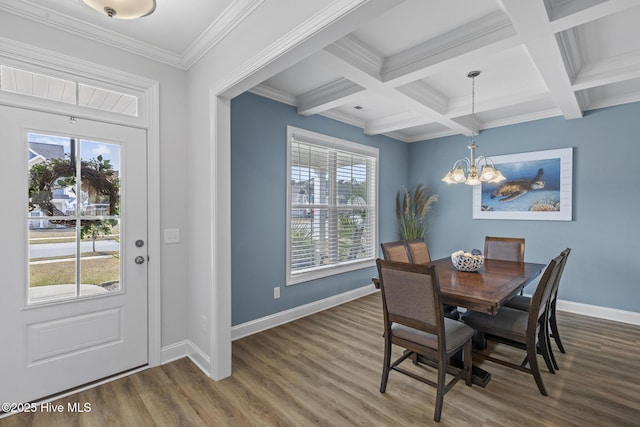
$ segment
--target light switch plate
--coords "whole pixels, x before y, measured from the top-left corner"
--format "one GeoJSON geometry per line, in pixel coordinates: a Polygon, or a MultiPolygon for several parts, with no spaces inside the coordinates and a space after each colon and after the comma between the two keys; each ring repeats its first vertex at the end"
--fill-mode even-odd
{"type": "Polygon", "coordinates": [[[178,229],[165,229],[164,232],[164,243],[166,244],[170,244],[179,243],[180,241],[180,230],[178,229]]]}

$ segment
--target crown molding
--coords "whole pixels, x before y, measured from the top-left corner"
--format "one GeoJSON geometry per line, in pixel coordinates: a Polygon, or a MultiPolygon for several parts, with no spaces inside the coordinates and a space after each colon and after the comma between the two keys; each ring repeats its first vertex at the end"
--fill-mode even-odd
{"type": "Polygon", "coordinates": [[[198,60],[219,43],[234,29],[257,8],[265,1],[263,0],[235,0],[222,13],[187,49],[183,55],[182,61],[185,69],[188,69],[195,64],[198,60]]]}
{"type": "Polygon", "coordinates": [[[0,5],[0,10],[66,32],[141,56],[179,68],[183,68],[182,60],[180,56],[168,51],[106,29],[60,13],[52,9],[34,5],[26,1],[4,0],[0,5]],[[20,4],[19,8],[16,4],[20,4]]]}
{"type": "MultiPolygon", "coordinates": [[[[445,59],[458,57],[470,52],[477,54],[479,49],[489,46],[494,46],[499,50],[504,50],[507,46],[497,46],[506,41],[513,45],[519,44],[516,31],[507,15],[502,11],[497,11],[461,27],[443,34],[431,40],[386,58],[382,70],[383,81],[400,80],[398,84],[407,83],[400,78],[417,70],[423,70],[434,64],[442,64],[445,59]]],[[[417,80],[413,76],[410,80],[417,80]]]]}
{"type": "Polygon", "coordinates": [[[268,86],[264,84],[259,84],[248,91],[260,96],[271,99],[278,102],[286,104],[292,106],[297,107],[296,98],[293,96],[285,92],[268,86]]]}
{"type": "Polygon", "coordinates": [[[573,28],[557,34],[556,36],[561,54],[564,60],[570,80],[574,81],[585,63],[583,52],[579,37],[577,33],[578,29],[577,28],[573,28]]]}
{"type": "Polygon", "coordinates": [[[500,127],[510,125],[519,124],[532,121],[554,117],[562,116],[562,112],[557,108],[551,108],[546,110],[542,110],[531,113],[508,117],[503,119],[501,119],[484,121],[482,129],[487,129],[500,127]]]}
{"type": "Polygon", "coordinates": [[[364,132],[365,134],[370,135],[384,134],[390,132],[399,131],[399,130],[421,125],[432,122],[416,112],[408,111],[410,112],[405,112],[372,120],[368,120],[365,125],[364,132]]]}
{"type": "Polygon", "coordinates": [[[348,98],[357,95],[367,89],[354,83],[347,79],[342,78],[303,94],[297,97],[298,113],[302,115],[310,115],[322,112],[329,109],[342,105],[348,102],[348,98]]]}
{"type": "MultiPolygon", "coordinates": [[[[249,92],[295,107],[297,107],[296,98],[285,92],[270,87],[263,84],[256,86],[249,90],[249,92]]],[[[326,111],[317,114],[325,117],[351,125],[359,128],[364,129],[365,125],[364,121],[356,119],[353,117],[344,113],[333,111],[326,111]]]]}
{"type": "Polygon", "coordinates": [[[335,0],[326,7],[299,25],[291,31],[264,49],[226,77],[215,87],[214,92],[218,95],[232,98],[259,83],[252,84],[251,76],[255,79],[260,79],[259,70],[264,69],[275,61],[309,39],[314,35],[335,23],[355,9],[366,4],[369,0],[335,0]],[[243,86],[235,84],[240,81],[244,82],[243,86]],[[244,85],[248,87],[244,90],[244,85]]]}
{"type": "Polygon", "coordinates": [[[326,48],[328,52],[348,62],[362,71],[381,80],[381,73],[384,63],[384,59],[380,54],[364,44],[353,35],[347,35],[326,48]]]}
{"type": "Polygon", "coordinates": [[[429,107],[440,114],[445,114],[448,108],[449,100],[440,92],[422,80],[418,80],[396,88],[400,92],[429,107]]]}
{"type": "Polygon", "coordinates": [[[35,22],[113,47],[180,69],[187,70],[205,54],[222,40],[261,4],[265,0],[234,0],[223,12],[183,54],[178,54],[115,32],[60,13],[53,9],[34,5],[28,1],[10,0],[3,0],[0,4],[0,10],[35,22]]]}
{"type": "Polygon", "coordinates": [[[599,60],[584,65],[574,80],[573,85],[573,89],[577,91],[619,82],[640,77],[640,51],[634,51],[629,53],[599,60]]]}

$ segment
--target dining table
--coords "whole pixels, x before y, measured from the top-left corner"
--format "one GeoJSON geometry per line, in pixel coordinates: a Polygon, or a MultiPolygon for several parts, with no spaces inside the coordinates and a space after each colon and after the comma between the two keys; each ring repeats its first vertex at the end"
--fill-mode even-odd
{"type": "MultiPolygon", "coordinates": [[[[470,272],[460,271],[455,268],[450,257],[433,260],[428,264],[436,267],[441,293],[442,303],[457,306],[467,310],[472,310],[495,315],[503,305],[541,274],[546,265],[537,263],[499,260],[495,259],[485,259],[482,265],[476,271],[470,272]]],[[[484,387],[490,381],[490,373],[474,365],[473,370],[473,383],[484,387]]],[[[380,280],[374,276],[373,281],[376,288],[380,288],[380,280]]],[[[452,360],[451,364],[455,366],[462,361],[452,360]]]]}
{"type": "Polygon", "coordinates": [[[541,274],[546,265],[536,263],[485,259],[483,265],[473,272],[458,271],[453,265],[451,258],[442,258],[430,262],[429,265],[435,266],[438,275],[442,299],[443,303],[466,308],[466,309],[495,315],[503,305],[541,274]]]}

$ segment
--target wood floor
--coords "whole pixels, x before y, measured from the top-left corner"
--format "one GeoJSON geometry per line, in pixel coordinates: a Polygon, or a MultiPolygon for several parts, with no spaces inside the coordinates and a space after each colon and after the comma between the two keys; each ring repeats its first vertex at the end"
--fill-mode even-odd
{"type": "MultiPolygon", "coordinates": [[[[220,382],[209,380],[188,358],[140,372],[57,401],[52,404],[90,404],[91,412],[18,414],[0,420],[0,427],[23,426],[309,426],[396,426],[437,425],[433,420],[435,389],[398,373],[391,372],[386,394],[379,393],[383,343],[380,294],[376,293],[333,309],[233,342],[233,376],[220,382]]],[[[640,426],[640,327],[559,312],[559,326],[567,354],[555,353],[561,370],[554,375],[545,371],[542,376],[550,396],[541,396],[530,375],[487,362],[481,365],[492,373],[492,379],[486,388],[467,387],[460,381],[445,397],[441,426],[640,426]]],[[[494,350],[506,354],[512,353],[520,359],[520,352],[496,346],[494,350]]]]}

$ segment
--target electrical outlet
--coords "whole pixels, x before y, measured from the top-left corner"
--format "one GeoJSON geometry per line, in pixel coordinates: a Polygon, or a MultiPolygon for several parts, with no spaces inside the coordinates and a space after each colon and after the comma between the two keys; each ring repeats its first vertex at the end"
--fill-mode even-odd
{"type": "Polygon", "coordinates": [[[276,299],[280,298],[280,287],[274,287],[274,299],[276,299]]]}
{"type": "Polygon", "coordinates": [[[201,316],[201,329],[203,333],[206,333],[207,331],[207,319],[205,315],[201,316]]]}

